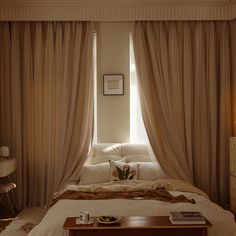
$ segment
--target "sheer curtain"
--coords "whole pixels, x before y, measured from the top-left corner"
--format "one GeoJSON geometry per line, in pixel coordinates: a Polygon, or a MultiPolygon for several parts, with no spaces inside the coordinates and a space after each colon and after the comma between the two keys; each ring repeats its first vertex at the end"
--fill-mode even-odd
{"type": "Polygon", "coordinates": [[[133,143],[141,143],[146,144],[150,146],[145,127],[143,121],[141,111],[140,100],[139,95],[138,86],[137,69],[136,71],[134,52],[132,34],[130,34],[130,86],[130,142],[133,143]]]}
{"type": "Polygon", "coordinates": [[[232,77],[233,57],[234,53],[232,47],[231,32],[235,30],[235,22],[135,22],[133,30],[133,36],[136,64],[139,80],[139,88],[143,118],[150,142],[154,152],[161,166],[171,177],[183,179],[194,183],[210,195],[212,199],[225,204],[228,200],[228,174],[229,140],[231,133],[231,90],[230,86],[232,77]]]}
{"type": "Polygon", "coordinates": [[[1,102],[0,109],[1,114],[0,121],[0,142],[10,146],[13,154],[17,159],[17,195],[20,208],[26,205],[43,205],[49,201],[53,193],[64,183],[69,180],[78,179],[79,172],[86,158],[92,135],[93,111],[93,89],[92,72],[93,24],[89,22],[0,22],[0,98],[1,102]]]}

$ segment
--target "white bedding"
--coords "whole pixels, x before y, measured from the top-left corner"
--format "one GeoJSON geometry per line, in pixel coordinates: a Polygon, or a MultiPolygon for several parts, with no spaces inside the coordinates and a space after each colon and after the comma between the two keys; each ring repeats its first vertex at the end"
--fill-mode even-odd
{"type": "Polygon", "coordinates": [[[16,217],[13,220],[0,235],[3,236],[25,236],[27,235],[26,231],[22,230],[21,227],[29,222],[33,224],[38,224],[44,216],[46,214],[47,210],[46,208],[42,208],[36,207],[38,208],[26,208],[16,217]]]}
{"type": "MultiPolygon", "coordinates": [[[[68,232],[63,230],[63,225],[66,218],[72,216],[77,217],[80,211],[89,211],[91,215],[96,217],[102,215],[135,216],[168,216],[170,211],[199,211],[214,225],[208,232],[208,236],[236,236],[236,226],[233,214],[225,210],[213,203],[200,191],[193,187],[192,190],[190,185],[182,181],[170,180],[164,180],[157,182],[129,181],[128,185],[124,183],[123,184],[117,183],[117,190],[123,188],[126,192],[130,188],[134,188],[143,186],[164,185],[175,196],[182,194],[189,198],[194,198],[197,204],[183,203],[171,203],[154,200],[140,200],[120,199],[98,200],[61,200],[59,201],[49,209],[47,213],[40,223],[29,233],[29,236],[65,236],[69,235],[68,232]],[[175,191],[179,188],[182,191],[175,191]]],[[[85,186],[73,186],[68,188],[78,188],[85,191],[104,191],[104,189],[112,189],[114,192],[116,188],[116,184],[107,183],[103,185],[85,186]]]]}

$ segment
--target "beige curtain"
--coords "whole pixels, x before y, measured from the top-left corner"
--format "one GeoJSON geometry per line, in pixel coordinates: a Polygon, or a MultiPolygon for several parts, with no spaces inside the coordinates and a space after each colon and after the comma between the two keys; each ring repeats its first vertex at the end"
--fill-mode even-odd
{"type": "Polygon", "coordinates": [[[232,109],[232,114],[233,130],[233,134],[232,136],[236,137],[236,21],[232,21],[230,26],[231,26],[230,34],[231,46],[232,53],[230,55],[233,66],[231,66],[231,87],[232,101],[231,105],[232,109]]]}
{"type": "Polygon", "coordinates": [[[0,125],[0,144],[9,145],[13,155],[17,157],[17,195],[20,206],[31,205],[43,205],[49,201],[53,193],[64,183],[69,180],[78,180],[79,171],[86,158],[92,135],[93,105],[92,56],[93,24],[88,22],[0,22],[0,110],[1,114],[0,125]]]}
{"type": "Polygon", "coordinates": [[[201,22],[135,22],[133,30],[133,35],[136,63],[139,79],[139,88],[143,118],[152,147],[157,158],[163,169],[172,177],[187,180],[195,184],[210,195],[212,199],[224,203],[228,202],[229,154],[229,138],[232,130],[231,119],[231,92],[230,88],[232,76],[231,70],[234,65],[232,55],[236,53],[232,48],[231,32],[235,30],[236,22],[201,22]]]}

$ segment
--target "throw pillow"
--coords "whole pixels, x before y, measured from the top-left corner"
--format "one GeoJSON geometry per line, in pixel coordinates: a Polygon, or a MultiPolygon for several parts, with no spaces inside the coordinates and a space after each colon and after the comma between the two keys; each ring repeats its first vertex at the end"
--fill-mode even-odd
{"type": "Polygon", "coordinates": [[[109,182],[110,180],[110,166],[108,162],[107,163],[103,163],[91,165],[84,165],[82,168],[80,175],[80,184],[83,185],[92,184],[109,182]]]}
{"type": "Polygon", "coordinates": [[[111,170],[111,181],[128,180],[136,180],[137,178],[137,171],[139,164],[131,163],[127,163],[116,161],[112,161],[112,160],[108,162],[110,162],[111,170]]]}

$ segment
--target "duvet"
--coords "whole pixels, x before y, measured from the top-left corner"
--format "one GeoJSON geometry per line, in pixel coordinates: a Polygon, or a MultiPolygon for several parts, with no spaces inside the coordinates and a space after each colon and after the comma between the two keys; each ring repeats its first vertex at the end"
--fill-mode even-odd
{"type": "Polygon", "coordinates": [[[124,181],[109,183],[90,185],[78,185],[72,184],[68,185],[54,196],[54,203],[40,223],[32,229],[32,231],[28,234],[31,236],[69,236],[68,231],[63,230],[63,225],[66,218],[79,215],[80,211],[89,211],[92,217],[96,217],[102,215],[131,216],[168,216],[170,211],[200,211],[212,223],[213,227],[208,232],[208,236],[236,236],[236,226],[233,214],[223,209],[219,206],[208,199],[207,195],[190,184],[180,180],[164,179],[160,179],[155,181],[124,181]],[[118,194],[117,198],[97,199],[93,200],[81,199],[70,199],[62,197],[67,195],[67,191],[78,192],[80,196],[85,194],[98,194],[115,193],[119,193],[124,192],[126,196],[133,192],[141,192],[143,193],[152,191],[163,188],[169,192],[175,199],[182,195],[185,199],[189,199],[191,201],[181,201],[177,202],[165,201],[150,198],[146,199],[145,196],[138,198],[122,198],[122,195],[118,194]]]}

